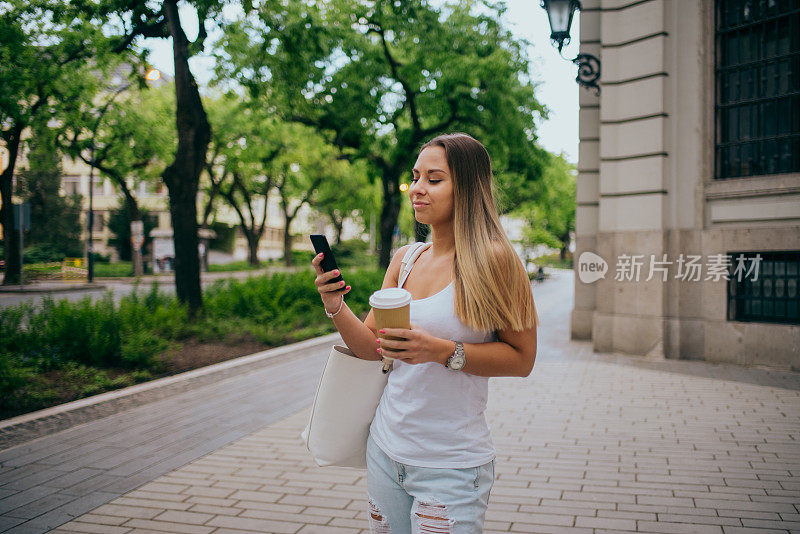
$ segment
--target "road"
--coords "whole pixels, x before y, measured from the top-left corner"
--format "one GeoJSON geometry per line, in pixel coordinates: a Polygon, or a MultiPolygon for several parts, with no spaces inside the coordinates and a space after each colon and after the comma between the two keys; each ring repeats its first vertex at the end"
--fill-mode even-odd
{"type": "MultiPolygon", "coordinates": [[[[78,301],[88,297],[94,300],[103,297],[108,291],[112,292],[115,302],[119,302],[122,297],[133,292],[136,286],[133,279],[125,279],[121,278],[105,279],[94,279],[97,284],[102,284],[104,288],[70,291],[55,291],[44,293],[34,292],[0,293],[0,308],[18,305],[23,302],[41,303],[42,299],[48,295],[57,300],[78,301]]],[[[201,273],[201,286],[205,287],[221,279],[245,279],[251,276],[257,276],[272,272],[297,271],[304,268],[300,266],[289,268],[281,266],[272,266],[268,268],[251,271],[241,271],[201,273]]],[[[148,291],[154,283],[158,284],[160,290],[168,294],[175,294],[174,277],[170,276],[145,276],[139,285],[138,289],[140,293],[148,291]]]]}

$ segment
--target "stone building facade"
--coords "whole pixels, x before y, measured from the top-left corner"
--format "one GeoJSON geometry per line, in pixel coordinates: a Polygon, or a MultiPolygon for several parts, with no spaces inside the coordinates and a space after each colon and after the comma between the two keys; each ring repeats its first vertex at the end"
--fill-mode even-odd
{"type": "Polygon", "coordinates": [[[601,60],[600,95],[580,89],[579,157],[577,186],[575,303],[571,319],[571,337],[590,340],[598,351],[800,369],[800,327],[798,285],[800,262],[800,11],[796,2],[771,0],[582,0],[579,48],[601,60]],[[580,280],[581,254],[587,251],[597,254],[609,265],[605,277],[589,283],[580,280]],[[699,256],[702,267],[700,278],[686,276],[688,258],[699,256]],[[630,265],[640,262],[640,275],[634,278],[630,265]],[[745,277],[734,269],[742,263],[749,271],[745,277]]]}

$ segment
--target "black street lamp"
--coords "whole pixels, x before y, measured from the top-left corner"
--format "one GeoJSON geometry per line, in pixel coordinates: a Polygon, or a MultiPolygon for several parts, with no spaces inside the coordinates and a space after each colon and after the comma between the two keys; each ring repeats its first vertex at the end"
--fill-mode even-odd
{"type": "MultiPolygon", "coordinates": [[[[575,11],[582,8],[579,0],[541,0],[541,6],[547,12],[551,29],[550,37],[553,44],[558,46],[558,51],[560,55],[564,44],[570,44],[570,29],[573,17],[575,11]]],[[[568,60],[578,65],[578,74],[575,80],[585,88],[595,88],[596,94],[600,94],[600,88],[596,82],[600,75],[600,61],[593,54],[579,53],[574,59],[568,60]]]]}

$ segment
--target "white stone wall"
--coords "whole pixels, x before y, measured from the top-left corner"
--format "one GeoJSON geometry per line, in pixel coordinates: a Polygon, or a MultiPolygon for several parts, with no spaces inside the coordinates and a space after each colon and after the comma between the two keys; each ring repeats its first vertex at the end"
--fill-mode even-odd
{"type": "Polygon", "coordinates": [[[752,364],[758,363],[800,370],[800,326],[762,323],[744,323],[726,320],[727,289],[724,281],[685,282],[680,280],[614,281],[614,265],[620,254],[653,254],[674,261],[681,254],[709,255],[741,250],[800,250],[800,173],[714,181],[715,116],[714,0],[585,0],[581,14],[581,50],[597,56],[601,60],[600,98],[581,88],[576,221],[576,259],[584,251],[596,252],[609,263],[610,276],[588,285],[577,279],[571,326],[572,338],[592,339],[595,350],[752,364]]]}

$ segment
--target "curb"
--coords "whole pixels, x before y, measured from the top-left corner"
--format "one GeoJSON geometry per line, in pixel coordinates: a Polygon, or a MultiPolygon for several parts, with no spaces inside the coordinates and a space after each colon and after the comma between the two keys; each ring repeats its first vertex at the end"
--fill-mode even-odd
{"type": "Polygon", "coordinates": [[[74,284],[59,286],[36,287],[36,284],[32,284],[28,286],[22,285],[24,286],[0,286],[0,293],[45,293],[69,291],[84,291],[106,289],[105,285],[92,283],[92,284],[85,283],[83,284],[74,284]]]}
{"type": "Polygon", "coordinates": [[[307,350],[342,341],[338,332],[271,349],[155,380],[104,393],[0,421],[0,450],[4,450],[65,429],[117,413],[124,410],[166,398],[194,388],[285,360],[307,350]]]}

